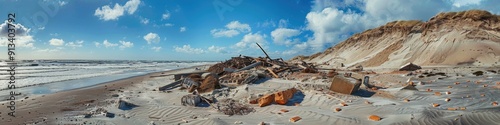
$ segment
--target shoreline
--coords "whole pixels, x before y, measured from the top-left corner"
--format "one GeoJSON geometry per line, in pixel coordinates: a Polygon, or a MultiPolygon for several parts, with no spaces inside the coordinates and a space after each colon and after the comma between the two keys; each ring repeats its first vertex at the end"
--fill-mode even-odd
{"type": "Polygon", "coordinates": [[[169,76],[176,72],[189,70],[191,69],[205,67],[212,65],[213,64],[207,64],[203,65],[199,65],[165,71],[154,72],[132,77],[115,80],[94,85],[75,89],[61,91],[49,94],[35,95],[30,95],[27,97],[19,97],[16,100],[16,117],[7,116],[8,110],[5,106],[9,104],[5,101],[0,102],[2,106],[0,109],[0,114],[1,118],[0,123],[6,123],[10,124],[14,123],[21,124],[50,121],[49,124],[60,124],[55,122],[59,117],[63,118],[60,114],[65,114],[66,111],[80,111],[86,108],[76,104],[83,102],[98,102],[106,99],[113,98],[113,97],[105,95],[112,95],[120,91],[107,91],[110,90],[120,90],[128,88],[138,84],[140,85],[142,81],[156,75],[162,75],[162,73],[169,74],[169,76]],[[34,114],[35,112],[39,114],[34,114]]]}
{"type": "MultiPolygon", "coordinates": [[[[162,72],[175,71],[192,68],[194,67],[205,66],[209,66],[213,64],[206,64],[204,65],[198,65],[187,67],[174,69],[162,71],[157,71],[143,74],[139,75],[128,76],[123,78],[120,78],[104,82],[97,83],[95,84],[82,87],[56,91],[57,92],[51,92],[47,94],[51,94],[59,92],[68,91],[79,89],[90,88],[101,84],[105,84],[111,82],[113,82],[126,79],[131,79],[131,78],[143,76],[153,74],[162,72]]],[[[45,85],[56,84],[59,82],[64,82],[76,80],[83,80],[81,79],[69,79],[71,80],[58,81],[56,82],[44,83],[29,85],[28,86],[16,87],[16,89],[25,89],[31,87],[35,87],[45,85]]],[[[6,88],[4,89],[0,89],[0,93],[1,91],[16,90],[14,89],[10,89],[6,88]]],[[[41,95],[47,95],[45,94],[35,94],[31,93],[26,96],[41,95]]],[[[5,100],[0,100],[0,104],[1,103],[8,100],[3,99],[5,100]]],[[[91,77],[89,78],[82,78],[85,79],[91,79],[96,77],[91,77]]],[[[26,93],[21,93],[24,94],[26,93]]]]}

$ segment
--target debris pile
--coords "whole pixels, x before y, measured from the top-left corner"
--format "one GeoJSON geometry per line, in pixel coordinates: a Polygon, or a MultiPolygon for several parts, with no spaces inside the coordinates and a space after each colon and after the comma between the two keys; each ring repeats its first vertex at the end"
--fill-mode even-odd
{"type": "Polygon", "coordinates": [[[236,101],[237,100],[229,99],[225,99],[216,103],[216,108],[218,111],[223,113],[227,115],[245,115],[255,111],[253,108],[248,105],[243,104],[236,101]]]}
{"type": "MultiPolygon", "coordinates": [[[[159,88],[160,91],[171,90],[175,88],[187,89],[188,95],[184,95],[181,99],[181,104],[185,106],[203,106],[199,104],[206,102],[219,111],[227,115],[245,115],[255,110],[248,105],[244,105],[244,103],[256,104],[261,107],[273,104],[286,105],[291,100],[295,100],[294,95],[299,91],[294,87],[285,90],[281,90],[268,94],[261,93],[256,96],[249,96],[247,100],[239,100],[239,102],[227,97],[229,97],[231,90],[239,86],[256,83],[262,78],[280,78],[290,80],[301,80],[301,81],[333,78],[333,81],[329,87],[328,84],[323,85],[319,84],[315,85],[304,84],[303,86],[296,86],[300,89],[329,90],[346,94],[351,94],[360,88],[361,81],[351,77],[351,73],[343,73],[347,77],[341,77],[337,69],[318,69],[315,64],[302,61],[286,62],[281,58],[273,59],[261,48],[266,57],[255,57],[243,56],[233,57],[229,60],[212,65],[207,71],[200,72],[186,73],[174,75],[176,82],[164,86],[159,88]],[[205,96],[212,96],[212,100],[205,98],[202,94],[206,94],[205,96]],[[221,101],[217,102],[214,96],[217,96],[221,101]]],[[[355,69],[362,71],[363,67],[359,66],[355,69]]],[[[235,89],[236,93],[239,89],[235,89]]],[[[244,89],[249,90],[248,87],[244,89]]]]}

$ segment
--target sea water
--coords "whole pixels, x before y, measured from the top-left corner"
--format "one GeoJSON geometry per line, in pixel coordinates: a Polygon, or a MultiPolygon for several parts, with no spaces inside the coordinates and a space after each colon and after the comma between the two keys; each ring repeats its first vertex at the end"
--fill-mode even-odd
{"type": "Polygon", "coordinates": [[[68,90],[93,86],[98,84],[147,74],[149,73],[165,71],[193,66],[209,64],[213,64],[214,62],[175,61],[125,61],[103,60],[45,60],[41,61],[27,61],[19,62],[16,69],[15,80],[16,89],[8,89],[9,79],[10,75],[7,71],[8,67],[0,65],[0,100],[6,100],[10,91],[14,91],[23,95],[40,94],[48,94],[68,90]]]}

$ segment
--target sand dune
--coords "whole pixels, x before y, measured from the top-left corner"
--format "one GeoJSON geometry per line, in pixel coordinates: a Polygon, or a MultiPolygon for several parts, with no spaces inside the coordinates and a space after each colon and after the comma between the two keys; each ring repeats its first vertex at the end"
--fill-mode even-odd
{"type": "Polygon", "coordinates": [[[347,67],[361,65],[365,67],[396,68],[410,62],[424,66],[445,66],[468,65],[488,67],[493,66],[500,66],[500,28],[498,16],[485,11],[475,10],[469,11],[441,13],[435,16],[426,22],[414,21],[395,21],[379,27],[354,35],[346,40],[320,53],[315,54],[303,59],[306,61],[321,64],[329,64],[324,67],[338,67],[343,62],[347,67]],[[478,16],[469,16],[474,13],[478,16]]]}

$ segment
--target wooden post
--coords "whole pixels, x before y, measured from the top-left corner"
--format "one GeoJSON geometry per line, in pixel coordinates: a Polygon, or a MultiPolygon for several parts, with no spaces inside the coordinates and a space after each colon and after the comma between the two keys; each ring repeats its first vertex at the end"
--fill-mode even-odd
{"type": "Polygon", "coordinates": [[[269,56],[264,50],[258,43],[256,43],[261,50],[263,51],[266,56],[266,58],[270,59],[271,60],[272,60],[269,56]]]}

